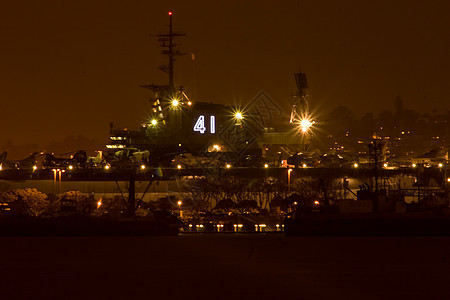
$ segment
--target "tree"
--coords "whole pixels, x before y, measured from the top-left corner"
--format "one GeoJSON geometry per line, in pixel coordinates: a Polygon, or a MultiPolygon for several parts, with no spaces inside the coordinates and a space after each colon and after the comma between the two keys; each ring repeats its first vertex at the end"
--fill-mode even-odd
{"type": "Polygon", "coordinates": [[[25,189],[16,189],[11,191],[0,193],[0,200],[6,202],[23,201],[25,205],[29,208],[34,215],[38,216],[44,212],[45,212],[50,203],[46,194],[40,192],[36,189],[32,188],[25,189]]]}
{"type": "Polygon", "coordinates": [[[91,195],[82,193],[78,191],[68,191],[63,193],[59,200],[59,204],[61,209],[67,206],[76,208],[77,213],[83,216],[90,216],[94,214],[98,207],[96,199],[91,195]]]}

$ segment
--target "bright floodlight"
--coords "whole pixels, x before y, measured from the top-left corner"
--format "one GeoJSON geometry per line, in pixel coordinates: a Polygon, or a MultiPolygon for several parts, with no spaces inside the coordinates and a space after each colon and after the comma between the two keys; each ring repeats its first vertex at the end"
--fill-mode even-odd
{"type": "Polygon", "coordinates": [[[305,133],[306,133],[311,126],[312,126],[313,122],[312,122],[308,119],[306,118],[304,118],[300,120],[300,127],[302,132],[305,133]]]}
{"type": "Polygon", "coordinates": [[[179,101],[177,99],[173,99],[175,100],[172,100],[172,106],[177,107],[179,105],[179,101]]]}
{"type": "Polygon", "coordinates": [[[353,166],[354,168],[358,168],[358,163],[354,163],[353,166]]]}
{"type": "Polygon", "coordinates": [[[235,114],[235,118],[239,120],[242,120],[243,118],[243,117],[241,112],[236,112],[235,114]]]}
{"type": "Polygon", "coordinates": [[[151,123],[153,126],[157,125],[157,120],[155,119],[153,119],[152,118],[151,123]]]}

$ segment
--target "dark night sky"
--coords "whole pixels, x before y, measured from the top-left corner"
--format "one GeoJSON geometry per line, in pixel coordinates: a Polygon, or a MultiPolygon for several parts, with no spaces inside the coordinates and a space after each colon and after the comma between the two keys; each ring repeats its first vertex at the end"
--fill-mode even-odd
{"type": "Polygon", "coordinates": [[[149,35],[165,31],[168,20],[167,11],[174,11],[174,29],[187,33],[186,37],[179,40],[180,50],[195,53],[195,62],[188,56],[177,58],[175,83],[183,85],[196,100],[245,105],[261,90],[265,90],[288,110],[291,96],[296,91],[293,73],[300,70],[308,74],[311,100],[319,110],[340,105],[349,106],[358,115],[373,110],[376,114],[383,109],[392,110],[395,97],[401,95],[407,108],[418,110],[450,110],[448,90],[450,63],[450,1],[445,1],[197,1],[83,1],[26,1],[5,1],[0,11],[0,95],[1,99],[0,144],[10,138],[17,143],[36,142],[43,145],[53,140],[61,140],[70,133],[107,141],[108,123],[113,120],[117,126],[135,128],[145,120],[149,92],[138,85],[166,83],[167,76],[156,68],[165,62],[157,42],[149,35]]]}

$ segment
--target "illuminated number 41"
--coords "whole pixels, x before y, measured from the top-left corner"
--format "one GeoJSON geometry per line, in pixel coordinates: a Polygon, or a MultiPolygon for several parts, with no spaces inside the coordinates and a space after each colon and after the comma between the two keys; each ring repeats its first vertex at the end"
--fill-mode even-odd
{"type": "MultiPolygon", "coordinates": [[[[204,115],[200,115],[197,120],[195,124],[193,129],[195,132],[199,132],[202,134],[204,134],[206,130],[205,123],[205,119],[204,115]]],[[[211,116],[210,119],[210,131],[211,133],[215,133],[215,116],[211,116]]]]}

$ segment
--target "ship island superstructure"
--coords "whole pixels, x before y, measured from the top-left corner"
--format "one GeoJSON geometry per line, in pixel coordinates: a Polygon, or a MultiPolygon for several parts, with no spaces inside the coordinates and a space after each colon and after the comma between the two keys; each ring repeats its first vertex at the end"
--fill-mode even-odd
{"type": "Polygon", "coordinates": [[[175,57],[185,54],[176,49],[174,40],[185,35],[173,31],[172,12],[169,12],[169,32],[155,35],[163,48],[162,52],[168,59],[168,64],[159,68],[168,74],[168,85],[147,85],[141,86],[152,91],[152,107],[151,118],[142,124],[138,130],[116,129],[111,127],[110,134],[110,141],[106,147],[111,151],[110,155],[122,155],[129,156],[134,152],[145,151],[149,152],[140,163],[147,163],[153,166],[168,166],[176,155],[184,153],[189,153],[196,157],[210,157],[224,164],[231,162],[235,165],[247,166],[252,165],[263,165],[268,162],[278,166],[291,155],[305,149],[309,141],[305,134],[301,134],[298,127],[306,128],[312,125],[303,123],[308,109],[304,91],[307,87],[306,76],[303,72],[295,75],[299,91],[295,98],[290,122],[279,128],[261,122],[261,114],[257,111],[240,110],[235,107],[226,105],[195,101],[189,98],[183,88],[174,85],[174,63],[175,57]]]}

